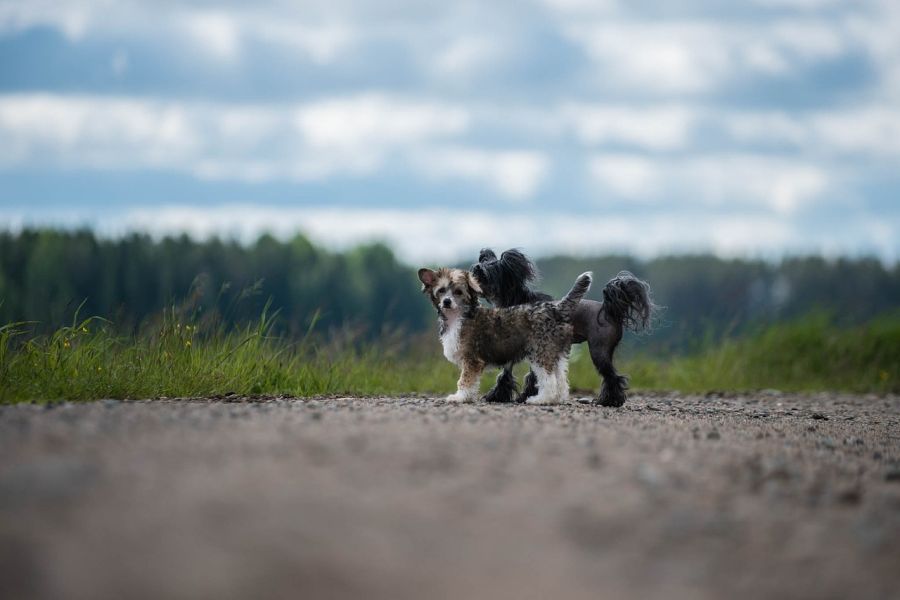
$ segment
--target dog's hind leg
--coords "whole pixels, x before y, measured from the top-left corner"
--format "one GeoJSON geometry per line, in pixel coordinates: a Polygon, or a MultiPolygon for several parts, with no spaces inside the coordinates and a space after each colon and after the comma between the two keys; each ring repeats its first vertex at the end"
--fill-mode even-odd
{"type": "Polygon", "coordinates": [[[516,403],[522,403],[526,402],[528,398],[537,394],[538,392],[537,378],[533,370],[530,370],[525,379],[524,384],[524,388],[519,396],[515,400],[516,403]]]}
{"type": "Polygon", "coordinates": [[[510,403],[515,399],[517,388],[516,380],[513,374],[513,364],[505,366],[498,375],[495,386],[483,397],[483,401],[494,403],[510,403]]]}
{"type": "Polygon", "coordinates": [[[603,406],[614,407],[621,407],[627,398],[628,378],[617,373],[613,363],[613,355],[618,342],[617,336],[611,338],[607,336],[599,335],[592,337],[588,340],[591,358],[596,369],[603,379],[599,396],[595,402],[603,406]]]}
{"type": "Polygon", "coordinates": [[[559,385],[559,374],[556,365],[548,369],[534,363],[532,369],[536,376],[538,390],[537,394],[526,399],[527,404],[537,405],[556,404],[560,402],[559,385]]]}

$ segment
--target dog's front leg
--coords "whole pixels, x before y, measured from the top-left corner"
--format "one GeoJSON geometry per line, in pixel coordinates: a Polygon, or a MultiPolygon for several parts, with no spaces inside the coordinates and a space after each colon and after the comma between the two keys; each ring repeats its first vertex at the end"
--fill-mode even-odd
{"type": "Polygon", "coordinates": [[[451,402],[463,402],[468,403],[475,402],[478,397],[480,380],[485,364],[479,361],[463,361],[462,363],[457,392],[447,397],[447,400],[451,402]]]}

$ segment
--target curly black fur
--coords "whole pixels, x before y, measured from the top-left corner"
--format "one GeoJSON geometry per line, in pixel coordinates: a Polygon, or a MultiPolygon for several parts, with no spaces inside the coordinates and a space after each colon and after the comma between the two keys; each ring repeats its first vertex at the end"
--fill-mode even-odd
{"type": "Polygon", "coordinates": [[[490,403],[511,403],[518,400],[518,385],[512,372],[512,366],[505,366],[500,372],[497,378],[495,386],[483,397],[483,400],[490,403]]]}
{"type": "Polygon", "coordinates": [[[628,271],[620,271],[617,276],[610,280],[602,291],[604,300],[603,304],[606,312],[612,320],[633,331],[641,331],[649,329],[655,307],[650,298],[650,287],[648,283],[637,278],[628,271]]]}
{"type": "MultiPolygon", "coordinates": [[[[626,271],[622,271],[607,283],[602,292],[603,303],[583,299],[578,306],[573,321],[575,331],[572,343],[588,342],[591,358],[603,382],[596,402],[604,406],[622,407],[627,397],[628,379],[617,372],[613,364],[613,355],[625,329],[640,331],[649,329],[656,306],[651,300],[650,285],[626,271]]],[[[479,261],[470,270],[481,286],[484,295],[494,306],[503,307],[545,301],[551,298],[548,294],[531,289],[528,284],[536,279],[538,274],[534,263],[518,249],[511,249],[502,253],[499,260],[492,249],[486,248],[479,253],[479,261]]],[[[507,402],[516,395],[516,384],[509,364],[499,375],[495,386],[485,397],[486,401],[507,402]]],[[[518,403],[537,392],[534,374],[529,372],[523,392],[515,399],[518,403]]]]}

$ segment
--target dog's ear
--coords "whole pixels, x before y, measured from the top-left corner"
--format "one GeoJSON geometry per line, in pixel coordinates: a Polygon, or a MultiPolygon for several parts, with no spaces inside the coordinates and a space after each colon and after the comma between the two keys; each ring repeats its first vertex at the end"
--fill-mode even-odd
{"type": "Polygon", "coordinates": [[[479,252],[478,263],[483,262],[487,260],[496,260],[496,255],[492,249],[488,248],[484,248],[479,252]]]}
{"type": "Polygon", "coordinates": [[[422,268],[418,270],[418,276],[419,280],[423,283],[423,291],[428,288],[433,287],[436,282],[437,278],[436,273],[432,270],[426,268],[422,268]]]}
{"type": "Polygon", "coordinates": [[[471,273],[467,272],[466,274],[467,282],[468,287],[474,292],[473,297],[477,297],[479,295],[484,295],[481,287],[476,279],[471,273]]]}
{"type": "Polygon", "coordinates": [[[534,280],[537,275],[537,270],[533,262],[527,256],[517,249],[508,249],[501,254],[500,261],[515,278],[524,282],[534,280]]]}

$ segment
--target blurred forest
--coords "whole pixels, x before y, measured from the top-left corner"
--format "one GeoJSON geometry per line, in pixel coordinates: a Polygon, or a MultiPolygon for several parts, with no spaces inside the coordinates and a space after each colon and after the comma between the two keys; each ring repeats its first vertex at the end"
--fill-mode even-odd
{"type": "MultiPolygon", "coordinates": [[[[286,242],[265,235],[249,246],[216,239],[197,243],[186,236],[159,240],[137,234],[118,239],[99,238],[89,231],[28,230],[0,233],[0,323],[34,320],[43,331],[70,321],[80,304],[80,316],[98,315],[109,319],[124,330],[138,328],[170,308],[229,325],[258,319],[266,303],[279,310],[278,325],[280,332],[300,336],[312,328],[324,334],[346,329],[366,338],[401,331],[421,331],[433,326],[433,309],[421,298],[414,266],[400,263],[388,247],[378,244],[364,245],[340,254],[319,248],[300,235],[286,242]]],[[[824,313],[837,325],[857,324],[900,308],[900,266],[888,267],[870,258],[829,260],[817,257],[788,258],[777,264],[756,260],[725,260],[708,255],[663,257],[645,261],[625,256],[587,258],[553,257],[538,261],[542,276],[540,287],[556,295],[565,291],[579,272],[593,270],[596,282],[590,296],[598,299],[604,282],[624,268],[651,282],[655,301],[666,308],[659,314],[654,335],[631,342],[652,351],[684,350],[814,312],[824,313]]]]}

